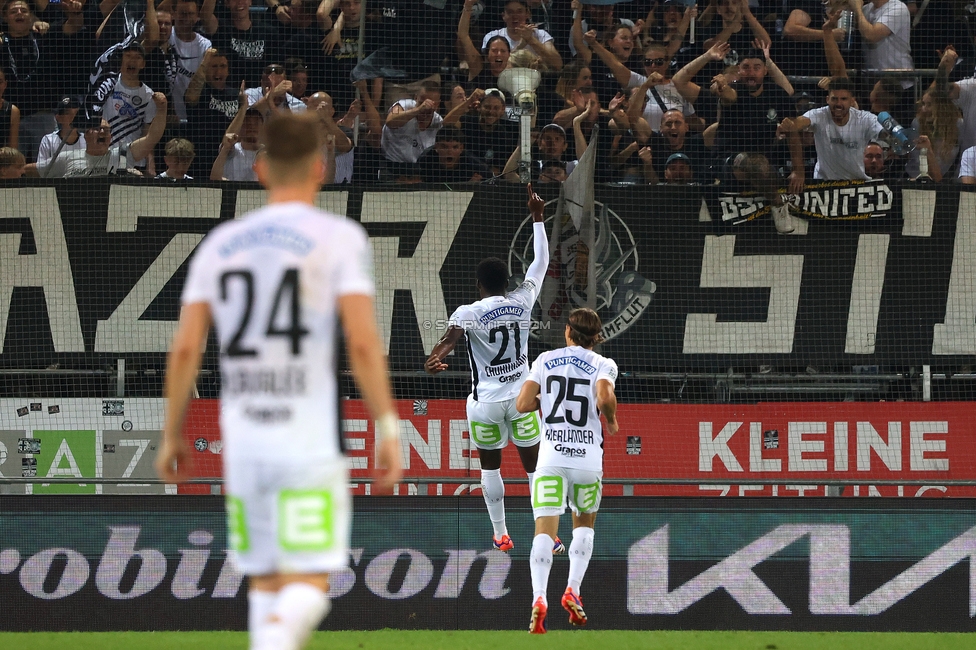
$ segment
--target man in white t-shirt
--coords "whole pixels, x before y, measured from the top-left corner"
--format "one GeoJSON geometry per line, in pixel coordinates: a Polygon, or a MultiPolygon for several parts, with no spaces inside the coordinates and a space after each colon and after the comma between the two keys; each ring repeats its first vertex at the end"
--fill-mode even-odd
{"type": "Polygon", "coordinates": [[[173,15],[174,27],[170,37],[170,45],[176,53],[176,68],[172,86],[172,94],[174,102],[174,111],[180,120],[186,121],[187,117],[184,95],[194,74],[202,62],[205,53],[212,45],[211,41],[194,31],[199,19],[199,10],[196,0],[178,0],[173,15]]]}
{"type": "MultiPolygon", "coordinates": [[[[854,12],[854,19],[863,39],[865,65],[868,70],[914,70],[910,44],[911,17],[906,5],[899,0],[876,0],[866,3],[862,0],[849,0],[849,5],[854,12]]],[[[912,81],[903,82],[903,87],[911,87],[912,81]]]]}
{"type": "MultiPolygon", "coordinates": [[[[948,94],[962,113],[963,122],[959,130],[959,142],[960,150],[965,150],[970,147],[976,146],[976,78],[970,77],[949,84],[948,94]]],[[[948,77],[960,57],[952,46],[947,46],[943,54],[939,68],[948,77]]]]}
{"type": "Polygon", "coordinates": [[[829,87],[826,106],[811,110],[794,119],[783,119],[781,129],[786,133],[807,130],[813,131],[817,154],[817,163],[813,178],[828,180],[869,180],[864,167],[864,151],[868,144],[878,136],[883,129],[876,116],[872,113],[854,108],[853,84],[847,77],[838,77],[831,80],[829,87]]]}
{"type": "Polygon", "coordinates": [[[562,60],[549,33],[530,23],[531,13],[528,3],[524,0],[508,0],[505,4],[502,17],[506,27],[488,32],[484,37],[482,45],[482,52],[487,51],[489,41],[496,36],[504,36],[509,44],[512,52],[522,49],[529,49],[534,53],[552,69],[557,71],[562,68],[562,60]]]}
{"type": "MultiPolygon", "coordinates": [[[[504,500],[505,488],[501,475],[502,451],[510,441],[514,443],[531,484],[539,449],[540,423],[536,412],[523,415],[516,411],[515,401],[528,370],[528,347],[531,328],[531,313],[538,297],[549,265],[549,249],[544,220],[545,203],[528,184],[529,206],[533,221],[533,259],[526,272],[525,279],[514,291],[508,292],[509,275],[507,266],[498,258],[488,258],[478,263],[476,283],[481,299],[474,303],[458,307],[450,317],[448,329],[432,350],[424,365],[426,371],[433,376],[449,367],[444,361],[463,335],[466,341],[472,377],[472,391],[468,398],[466,408],[471,439],[477,448],[481,467],[482,490],[494,531],[493,543],[495,548],[508,553],[514,546],[506,526],[504,500]]],[[[564,549],[557,539],[558,552],[564,549]]]]}
{"type": "Polygon", "coordinates": [[[959,179],[962,184],[972,185],[976,185],[976,145],[965,150],[960,157],[960,164],[959,179]]]}
{"type": "Polygon", "coordinates": [[[196,249],[183,289],[181,318],[168,357],[165,392],[167,400],[163,440],[155,468],[168,484],[188,479],[191,452],[183,437],[184,422],[211,325],[215,327],[220,347],[221,393],[221,426],[230,558],[248,578],[248,625],[252,650],[299,650],[329,611],[329,573],[348,568],[352,502],[349,490],[349,465],[342,442],[335,327],[341,323],[353,375],[376,425],[375,488],[385,492],[401,477],[399,425],[374,314],[372,266],[369,241],[364,228],[352,220],[313,208],[325,170],[314,117],[282,116],[266,125],[267,152],[257,163],[259,178],[268,191],[268,206],[217,226],[196,249]]]}
{"type": "Polygon", "coordinates": [[[71,96],[64,96],[57,104],[54,117],[59,126],[58,130],[44,136],[41,140],[38,152],[37,165],[44,167],[56,156],[63,152],[78,150],[84,150],[86,146],[84,135],[74,124],[82,104],[78,98],[71,96]]]}
{"type": "Polygon", "coordinates": [[[229,126],[220,147],[218,154],[211,167],[210,179],[216,181],[232,181],[245,182],[258,180],[254,166],[260,147],[259,133],[264,120],[260,112],[254,109],[242,109],[229,126]]]}
{"type": "Polygon", "coordinates": [[[287,111],[297,113],[306,111],[306,103],[291,94],[292,82],[286,79],[284,65],[273,63],[263,68],[260,87],[249,88],[244,91],[249,104],[266,116],[274,112],[283,112],[287,111]]]}
{"type": "Polygon", "coordinates": [[[86,127],[85,136],[86,148],[82,150],[62,151],[46,165],[28,164],[27,175],[51,178],[65,178],[85,176],[101,176],[110,175],[133,167],[133,162],[145,158],[162,138],[166,125],[167,98],[161,92],[153,93],[152,100],[155,104],[156,114],[146,134],[129,144],[112,145],[112,130],[107,120],[103,118],[96,118],[86,127]]]}
{"type": "Polygon", "coordinates": [[[526,413],[541,410],[543,426],[538,465],[532,484],[531,499],[535,521],[535,535],[530,555],[533,601],[529,633],[546,634],[547,588],[552,561],[553,541],[558,531],[559,520],[568,502],[572,510],[573,539],[569,549],[570,566],[567,587],[560,602],[569,614],[569,622],[575,626],[586,625],[587,619],[578,593],[593,551],[594,523],[602,498],[603,454],[603,430],[601,414],[606,418],[606,431],[613,436],[618,430],[614,389],[618,373],[615,362],[594,352],[593,348],[601,342],[602,323],[596,312],[587,308],[578,308],[570,313],[564,334],[567,347],[543,353],[533,363],[516,401],[518,412],[526,413]]]}
{"type": "Polygon", "coordinates": [[[381,148],[386,160],[391,162],[389,176],[394,177],[410,173],[409,168],[417,162],[421,154],[434,145],[437,132],[445,121],[437,111],[440,104],[440,87],[436,82],[424,81],[415,99],[402,99],[391,106],[382,129],[381,148]]]}
{"type": "Polygon", "coordinates": [[[976,78],[970,77],[950,85],[950,96],[963,114],[963,122],[959,132],[959,143],[961,148],[976,146],[976,78]]]}

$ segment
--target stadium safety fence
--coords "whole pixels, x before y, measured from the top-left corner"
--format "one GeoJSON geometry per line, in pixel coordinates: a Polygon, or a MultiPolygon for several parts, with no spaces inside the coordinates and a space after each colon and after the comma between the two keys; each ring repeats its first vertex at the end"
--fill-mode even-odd
{"type": "MultiPolygon", "coordinates": [[[[605,441],[608,495],[823,495],[843,484],[846,496],[971,496],[976,458],[972,409],[976,340],[975,193],[963,189],[874,182],[812,186],[792,203],[803,224],[792,236],[777,235],[762,200],[709,187],[596,187],[592,251],[587,248],[568,216],[555,219],[559,191],[542,187],[553,254],[542,302],[535,310],[530,356],[561,344],[561,321],[572,307],[593,302],[603,318],[606,342],[599,349],[620,366],[621,433],[605,441]],[[596,275],[592,297],[586,274],[596,275]]],[[[0,190],[0,283],[0,395],[0,490],[17,493],[209,493],[212,485],[165,486],[154,482],[152,467],[161,424],[165,353],[178,317],[180,291],[191,252],[211,228],[260,204],[264,194],[254,186],[195,184],[183,188],[122,178],[27,183],[0,190]],[[100,480],[86,484],[66,483],[75,477],[100,480]]],[[[478,489],[478,467],[463,412],[470,379],[463,350],[448,358],[449,371],[429,378],[421,367],[456,306],[476,299],[473,275],[477,261],[492,254],[507,262],[516,284],[532,256],[523,188],[510,186],[381,188],[352,186],[319,194],[318,205],[363,223],[373,243],[379,328],[389,355],[400,413],[406,476],[403,494],[455,495],[478,489]]],[[[197,477],[216,484],[220,478],[219,377],[215,342],[210,340],[187,428],[197,477]]],[[[368,494],[374,427],[347,376],[344,428],[358,494],[368,494]]],[[[502,466],[514,494],[525,493],[514,457],[502,466]]]]}

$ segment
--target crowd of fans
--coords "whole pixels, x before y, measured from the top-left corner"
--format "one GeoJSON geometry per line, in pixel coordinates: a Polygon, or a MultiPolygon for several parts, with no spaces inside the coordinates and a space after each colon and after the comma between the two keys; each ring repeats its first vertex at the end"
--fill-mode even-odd
{"type": "Polygon", "coordinates": [[[519,179],[521,109],[499,76],[510,67],[536,68],[541,74],[532,129],[531,174],[537,182],[563,182],[595,137],[597,182],[699,184],[742,182],[768,194],[787,184],[794,191],[815,180],[920,178],[976,184],[976,48],[969,22],[976,26],[976,1],[726,0],[634,0],[617,4],[590,4],[582,0],[282,0],[137,0],[5,0],[0,18],[0,178],[73,176],[131,173],[168,179],[253,180],[262,123],[282,112],[315,111],[324,137],[329,182],[370,181],[451,183],[519,179]]]}

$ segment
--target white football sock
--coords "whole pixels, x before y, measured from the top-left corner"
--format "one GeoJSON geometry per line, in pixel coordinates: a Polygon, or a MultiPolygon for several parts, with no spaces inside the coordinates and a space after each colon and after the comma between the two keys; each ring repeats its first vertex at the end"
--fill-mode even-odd
{"type": "Polygon", "coordinates": [[[594,529],[589,527],[578,527],[573,530],[573,539],[569,548],[569,557],[570,563],[568,585],[579,594],[580,586],[592,555],[594,535],[594,529]]]}
{"type": "Polygon", "coordinates": [[[490,470],[482,469],[481,472],[483,496],[488,510],[495,537],[499,538],[503,535],[508,534],[505,518],[505,508],[504,504],[505,488],[501,475],[500,469],[490,470]]]}
{"type": "Polygon", "coordinates": [[[295,582],[287,585],[279,591],[270,614],[271,621],[260,627],[258,633],[258,642],[252,646],[255,650],[298,650],[304,645],[312,631],[316,629],[331,608],[331,602],[327,594],[311,584],[300,582],[295,582]]]}
{"type": "Polygon", "coordinates": [[[548,607],[547,594],[547,586],[553,558],[553,538],[546,534],[539,534],[534,537],[530,557],[530,566],[533,591],[533,604],[540,596],[548,607]]]}
{"type": "Polygon", "coordinates": [[[260,591],[252,589],[248,591],[248,628],[251,647],[254,648],[261,627],[266,623],[277,597],[277,593],[270,591],[260,591]]]}

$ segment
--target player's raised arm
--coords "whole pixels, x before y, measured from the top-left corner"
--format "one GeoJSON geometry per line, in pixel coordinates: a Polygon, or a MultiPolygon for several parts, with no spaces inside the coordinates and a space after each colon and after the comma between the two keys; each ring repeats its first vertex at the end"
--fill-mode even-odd
{"type": "Polygon", "coordinates": [[[531,183],[526,186],[529,195],[528,204],[533,220],[533,240],[534,258],[526,273],[526,279],[532,279],[536,284],[537,289],[541,286],[549,266],[549,245],[544,223],[544,215],[545,201],[534,192],[531,183]]]}
{"type": "Polygon", "coordinates": [[[425,362],[424,367],[425,371],[429,374],[434,375],[447,369],[448,365],[442,360],[453,351],[464,330],[456,325],[450,325],[447,331],[435,345],[431,353],[425,362]]]}
{"type": "Polygon", "coordinates": [[[399,440],[399,422],[393,402],[386,362],[377,331],[372,298],[367,295],[349,294],[338,298],[338,306],[346,341],[352,373],[368,407],[377,424],[376,437],[376,465],[374,469],[377,490],[384,491],[391,489],[402,477],[402,465],[399,440]]]}
{"type": "Polygon", "coordinates": [[[189,466],[190,456],[189,449],[182,437],[182,433],[186,411],[201,362],[205,343],[211,323],[211,315],[208,303],[198,302],[183,307],[178,327],[168,355],[164,389],[166,408],[162,445],[156,460],[156,470],[160,477],[169,482],[181,482],[190,477],[189,466]]]}

